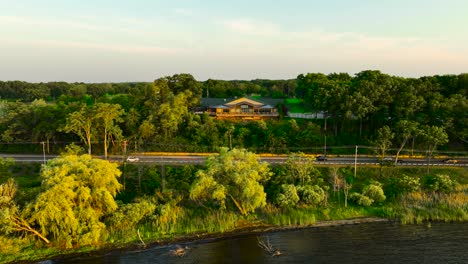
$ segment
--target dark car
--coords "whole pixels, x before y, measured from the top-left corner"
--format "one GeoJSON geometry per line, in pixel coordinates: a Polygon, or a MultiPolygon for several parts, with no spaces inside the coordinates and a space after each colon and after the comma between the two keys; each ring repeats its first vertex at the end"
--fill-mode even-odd
{"type": "Polygon", "coordinates": [[[327,157],[324,155],[320,155],[316,157],[316,161],[327,161],[327,157]]]}

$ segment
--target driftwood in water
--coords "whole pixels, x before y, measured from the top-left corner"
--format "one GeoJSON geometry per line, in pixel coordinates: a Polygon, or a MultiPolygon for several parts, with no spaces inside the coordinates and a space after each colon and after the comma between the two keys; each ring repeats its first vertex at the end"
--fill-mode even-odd
{"type": "Polygon", "coordinates": [[[186,256],[187,253],[190,248],[186,246],[184,247],[179,246],[181,245],[176,245],[176,249],[172,250],[170,250],[170,254],[173,256],[182,257],[186,256]]]}
{"type": "Polygon", "coordinates": [[[281,251],[279,249],[275,248],[272,246],[268,237],[265,239],[266,238],[257,237],[258,244],[260,248],[261,248],[271,255],[275,257],[282,255],[281,251]]]}

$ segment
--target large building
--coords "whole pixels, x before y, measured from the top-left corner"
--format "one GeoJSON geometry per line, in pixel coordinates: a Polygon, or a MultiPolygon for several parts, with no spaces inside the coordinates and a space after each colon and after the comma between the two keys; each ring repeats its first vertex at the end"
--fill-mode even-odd
{"type": "Polygon", "coordinates": [[[278,118],[279,116],[277,109],[278,104],[282,104],[285,100],[281,99],[255,99],[247,97],[240,98],[227,99],[219,98],[201,98],[201,107],[196,109],[196,113],[207,113],[217,119],[231,119],[254,120],[273,118],[278,118]]]}

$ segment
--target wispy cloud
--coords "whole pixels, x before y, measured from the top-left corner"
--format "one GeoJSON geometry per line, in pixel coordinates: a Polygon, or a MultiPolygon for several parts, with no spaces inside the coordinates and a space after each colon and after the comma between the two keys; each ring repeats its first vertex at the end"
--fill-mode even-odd
{"type": "Polygon", "coordinates": [[[187,51],[181,49],[160,47],[156,46],[135,45],[119,44],[103,44],[90,42],[74,41],[45,40],[33,40],[29,41],[23,40],[18,40],[4,39],[0,38],[1,42],[5,43],[38,47],[45,48],[57,48],[74,49],[93,50],[108,51],[124,53],[140,54],[151,55],[165,55],[182,54],[187,51]]]}
{"type": "Polygon", "coordinates": [[[51,18],[37,17],[15,16],[0,16],[0,23],[5,24],[9,24],[33,26],[65,27],[88,30],[93,31],[105,31],[112,30],[112,27],[88,23],[72,20],[51,18]]]}
{"type": "MultiPolygon", "coordinates": [[[[323,30],[319,28],[312,28],[308,30],[298,31],[288,31],[273,23],[264,21],[259,21],[243,18],[222,21],[223,28],[236,35],[231,38],[238,42],[249,43],[248,47],[255,50],[255,46],[262,46],[261,52],[265,52],[268,50],[272,53],[279,51],[293,53],[299,53],[307,51],[314,53],[330,53],[330,51],[338,51],[342,54],[356,54],[383,53],[387,52],[392,54],[399,53],[405,54],[409,52],[413,55],[421,54],[427,56],[429,51],[435,52],[440,54],[444,49],[448,55],[449,52],[442,39],[430,39],[414,37],[398,36],[389,37],[385,36],[371,35],[359,32],[332,32],[323,30]]],[[[238,46],[244,49],[246,46],[238,46]]]]}
{"type": "Polygon", "coordinates": [[[181,8],[176,8],[175,10],[174,8],[174,13],[178,15],[187,16],[191,16],[195,15],[195,11],[193,9],[181,8]]]}
{"type": "Polygon", "coordinates": [[[237,19],[227,20],[221,22],[227,29],[236,33],[252,35],[269,36],[275,36],[281,33],[281,31],[277,25],[270,23],[248,19],[242,18],[237,19]]]}

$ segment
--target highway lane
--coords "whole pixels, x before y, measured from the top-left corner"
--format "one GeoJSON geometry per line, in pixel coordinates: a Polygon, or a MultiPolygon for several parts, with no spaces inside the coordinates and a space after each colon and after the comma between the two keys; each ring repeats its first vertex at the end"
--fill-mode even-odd
{"type": "MultiPolygon", "coordinates": [[[[206,156],[190,155],[137,155],[138,161],[130,162],[126,162],[132,164],[171,164],[175,165],[192,164],[204,164],[206,160],[206,156]]],[[[0,154],[0,158],[11,158],[18,162],[33,162],[40,163],[57,157],[57,155],[34,155],[0,154]]],[[[321,165],[354,165],[354,157],[336,157],[332,158],[328,158],[327,161],[315,161],[316,164],[321,165]]],[[[440,160],[432,160],[429,166],[445,166],[468,167],[468,159],[463,158],[456,163],[445,163],[440,160]]],[[[427,166],[427,159],[404,159],[395,166],[427,166]]],[[[282,164],[286,162],[287,158],[286,156],[262,156],[260,159],[271,164],[282,164]]],[[[368,157],[358,156],[357,163],[359,165],[379,165],[378,159],[374,157],[368,157]]],[[[109,156],[108,159],[113,162],[122,162],[127,161],[123,156],[109,156]]],[[[393,162],[386,162],[385,165],[393,165],[393,162]]],[[[94,156],[97,158],[105,158],[102,156],[94,156]]]]}

